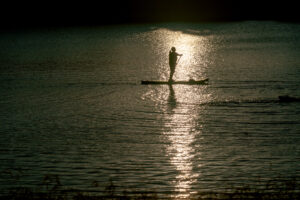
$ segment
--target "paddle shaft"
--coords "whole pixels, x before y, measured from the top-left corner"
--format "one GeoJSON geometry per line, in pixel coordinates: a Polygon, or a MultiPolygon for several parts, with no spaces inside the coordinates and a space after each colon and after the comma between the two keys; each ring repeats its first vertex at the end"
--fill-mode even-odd
{"type": "Polygon", "coordinates": [[[183,55],[181,55],[176,64],[176,67],[179,62],[182,56],[183,55]]]}

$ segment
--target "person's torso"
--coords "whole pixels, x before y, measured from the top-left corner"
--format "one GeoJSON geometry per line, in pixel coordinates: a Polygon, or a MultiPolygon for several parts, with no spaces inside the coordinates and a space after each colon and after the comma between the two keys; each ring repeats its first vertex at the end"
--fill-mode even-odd
{"type": "Polygon", "coordinates": [[[177,53],[175,52],[169,52],[169,60],[170,64],[175,64],[177,60],[177,53]]]}

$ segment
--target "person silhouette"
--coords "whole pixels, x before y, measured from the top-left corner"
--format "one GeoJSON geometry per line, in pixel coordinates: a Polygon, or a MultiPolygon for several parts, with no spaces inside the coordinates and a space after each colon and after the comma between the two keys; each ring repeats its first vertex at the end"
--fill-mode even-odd
{"type": "Polygon", "coordinates": [[[184,54],[179,54],[176,52],[176,48],[174,47],[173,46],[169,52],[169,59],[170,73],[169,82],[173,82],[173,76],[175,72],[175,68],[177,64],[177,58],[178,56],[182,56],[184,54]]]}

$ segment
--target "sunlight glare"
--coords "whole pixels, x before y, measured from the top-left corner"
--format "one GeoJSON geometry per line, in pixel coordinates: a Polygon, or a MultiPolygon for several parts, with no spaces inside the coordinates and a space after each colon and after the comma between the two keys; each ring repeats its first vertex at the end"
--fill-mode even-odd
{"type": "Polygon", "coordinates": [[[172,46],[176,47],[177,52],[184,55],[180,59],[176,67],[176,71],[174,75],[174,80],[180,80],[197,79],[202,78],[201,75],[206,64],[207,56],[207,50],[208,42],[206,37],[200,36],[182,33],[183,32],[172,32],[167,35],[166,43],[170,50],[172,46]]]}
{"type": "MultiPolygon", "coordinates": [[[[164,129],[163,128],[164,140],[168,141],[166,152],[166,156],[170,159],[170,163],[174,166],[177,172],[175,179],[172,180],[172,184],[174,185],[175,199],[190,199],[194,193],[193,186],[197,181],[200,174],[194,170],[195,159],[201,159],[201,146],[196,149],[194,143],[201,138],[202,130],[195,128],[200,126],[198,122],[202,116],[203,108],[199,104],[209,101],[211,95],[206,92],[206,86],[202,85],[198,85],[194,86],[190,85],[167,85],[162,86],[149,86],[149,88],[142,97],[145,101],[149,97],[163,113],[164,129]]],[[[192,79],[197,80],[207,78],[205,74],[209,65],[208,58],[210,47],[209,40],[207,37],[195,34],[189,34],[177,31],[166,29],[157,29],[153,33],[154,42],[157,58],[153,63],[156,63],[153,72],[159,76],[159,80],[167,80],[169,75],[168,54],[172,46],[176,47],[178,53],[183,55],[178,64],[173,79],[176,80],[187,80],[192,79]]]]}

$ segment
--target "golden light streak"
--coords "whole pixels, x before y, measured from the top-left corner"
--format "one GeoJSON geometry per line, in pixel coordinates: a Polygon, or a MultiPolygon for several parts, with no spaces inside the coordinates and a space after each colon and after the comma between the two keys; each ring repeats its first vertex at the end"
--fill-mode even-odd
{"type": "MultiPolygon", "coordinates": [[[[192,184],[196,182],[200,174],[194,170],[194,160],[197,154],[197,159],[201,158],[199,149],[195,149],[195,141],[201,137],[201,131],[194,128],[200,124],[196,124],[201,116],[202,108],[196,105],[202,102],[206,102],[210,95],[204,93],[205,86],[176,85],[172,86],[153,86],[146,92],[142,98],[149,98],[153,100],[159,109],[163,109],[164,114],[163,119],[165,123],[164,128],[164,135],[169,143],[166,150],[166,155],[169,159],[171,164],[175,167],[177,174],[173,182],[175,195],[173,199],[188,199],[193,195],[192,184]]],[[[177,66],[173,79],[178,80],[201,79],[206,78],[204,73],[207,66],[207,58],[209,50],[209,43],[207,38],[203,36],[188,34],[178,31],[174,31],[166,29],[159,29],[154,31],[153,36],[156,42],[159,57],[156,66],[157,72],[160,77],[159,80],[167,80],[169,75],[168,53],[172,46],[176,47],[178,53],[184,54],[177,66]],[[164,52],[163,56],[160,52],[164,52]]]]}

